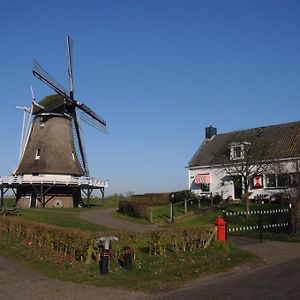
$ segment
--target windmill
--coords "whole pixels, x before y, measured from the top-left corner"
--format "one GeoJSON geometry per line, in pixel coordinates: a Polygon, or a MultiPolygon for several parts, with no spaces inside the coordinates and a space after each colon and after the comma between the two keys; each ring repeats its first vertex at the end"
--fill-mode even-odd
{"type": "Polygon", "coordinates": [[[81,201],[81,190],[89,197],[93,189],[99,188],[103,196],[107,182],[91,180],[89,176],[89,171],[78,114],[80,111],[80,120],[97,129],[106,131],[106,122],[90,108],[74,98],[74,89],[72,59],[73,42],[67,35],[68,78],[69,82],[69,91],[55,80],[52,76],[47,73],[35,59],[33,63],[32,74],[53,90],[55,94],[46,97],[37,103],[32,90],[32,108],[18,107],[24,111],[19,163],[14,175],[22,178],[22,183],[27,182],[30,178],[30,184],[22,184],[17,190],[17,201],[20,206],[72,206],[77,206],[81,201]],[[27,126],[24,125],[25,113],[29,113],[27,126]],[[31,199],[29,203],[25,199],[31,199]]]}

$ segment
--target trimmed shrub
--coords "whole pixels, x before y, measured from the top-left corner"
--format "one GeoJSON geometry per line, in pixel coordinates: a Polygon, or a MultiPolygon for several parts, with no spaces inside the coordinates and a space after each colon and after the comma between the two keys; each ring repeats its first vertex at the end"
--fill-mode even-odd
{"type": "MultiPolygon", "coordinates": [[[[189,190],[181,190],[183,191],[179,191],[175,192],[174,201],[174,203],[181,202],[183,202],[185,200],[192,200],[197,198],[195,194],[189,190]]],[[[171,198],[171,194],[169,194],[169,201],[171,201],[170,196],[171,198]]]]}
{"type": "MultiPolygon", "coordinates": [[[[99,232],[94,233],[77,229],[67,228],[24,220],[17,217],[0,217],[0,234],[10,234],[22,238],[27,241],[27,244],[38,247],[46,247],[63,254],[72,259],[88,263],[95,262],[99,262],[100,257],[100,253],[103,248],[103,243],[96,244],[96,239],[102,236],[107,236],[108,233],[99,232]]],[[[211,237],[214,231],[214,225],[201,225],[194,228],[188,228],[182,229],[178,228],[144,233],[135,233],[119,231],[108,232],[110,236],[116,236],[120,239],[116,242],[111,243],[111,250],[112,256],[119,258],[122,254],[122,250],[124,246],[130,246],[135,257],[141,251],[145,251],[145,243],[148,243],[148,250],[150,255],[165,255],[169,252],[174,253],[178,253],[182,251],[194,251],[195,249],[203,247],[204,243],[211,237]]]]}
{"type": "Polygon", "coordinates": [[[138,201],[122,200],[118,202],[118,206],[119,212],[125,215],[132,216],[130,217],[140,218],[147,217],[147,215],[148,205],[145,203],[141,203],[138,201]]]}
{"type": "Polygon", "coordinates": [[[149,214],[148,211],[148,206],[168,204],[169,200],[169,194],[167,193],[151,193],[153,194],[147,193],[149,194],[139,195],[134,195],[130,196],[128,200],[120,200],[118,203],[118,208],[120,213],[133,217],[138,218],[147,218],[149,214]]]}
{"type": "Polygon", "coordinates": [[[131,201],[147,204],[148,206],[159,205],[163,205],[168,203],[169,201],[169,193],[145,193],[147,194],[139,195],[132,195],[130,198],[131,201]]]}

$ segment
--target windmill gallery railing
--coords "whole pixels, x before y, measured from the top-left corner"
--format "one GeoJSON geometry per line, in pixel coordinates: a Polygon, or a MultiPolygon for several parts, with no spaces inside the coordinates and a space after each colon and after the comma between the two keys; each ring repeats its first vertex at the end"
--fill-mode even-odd
{"type": "Polygon", "coordinates": [[[223,210],[223,216],[226,222],[226,226],[227,236],[245,236],[253,238],[259,238],[260,242],[262,242],[263,238],[270,239],[274,238],[275,234],[282,233],[289,233],[291,224],[291,208],[279,208],[275,209],[252,210],[248,213],[245,211],[241,211],[239,212],[227,210],[223,210]]]}
{"type": "Polygon", "coordinates": [[[24,185],[28,184],[32,185],[33,184],[40,184],[63,185],[73,185],[86,187],[103,188],[108,188],[108,180],[97,180],[93,178],[87,177],[78,177],[59,175],[41,175],[37,176],[29,175],[25,175],[23,176],[8,176],[0,177],[0,186],[15,186],[24,184],[24,185]]]}

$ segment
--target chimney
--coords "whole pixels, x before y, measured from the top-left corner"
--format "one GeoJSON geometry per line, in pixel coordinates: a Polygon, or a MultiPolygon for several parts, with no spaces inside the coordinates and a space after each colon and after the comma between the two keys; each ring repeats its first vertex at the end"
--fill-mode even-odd
{"type": "Polygon", "coordinates": [[[217,128],[213,127],[212,126],[211,124],[210,127],[206,127],[205,130],[205,135],[206,139],[210,139],[214,136],[217,135],[217,128]]]}

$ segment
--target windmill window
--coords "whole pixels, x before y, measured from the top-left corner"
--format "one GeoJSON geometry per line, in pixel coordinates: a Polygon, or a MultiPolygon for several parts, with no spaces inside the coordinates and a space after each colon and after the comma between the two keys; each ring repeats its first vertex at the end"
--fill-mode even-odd
{"type": "Polygon", "coordinates": [[[72,158],[74,162],[75,160],[75,156],[73,150],[72,152],[72,158]]]}
{"type": "Polygon", "coordinates": [[[36,151],[35,160],[39,160],[40,159],[41,149],[37,149],[36,151]]]}
{"type": "Polygon", "coordinates": [[[42,116],[40,119],[40,127],[44,127],[45,124],[42,116]]]}

